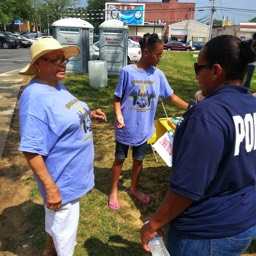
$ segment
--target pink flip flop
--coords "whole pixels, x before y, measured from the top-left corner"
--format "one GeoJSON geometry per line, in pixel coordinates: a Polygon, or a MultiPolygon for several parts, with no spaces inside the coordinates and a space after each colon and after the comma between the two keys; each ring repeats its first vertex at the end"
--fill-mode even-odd
{"type": "Polygon", "coordinates": [[[150,197],[144,194],[140,194],[137,198],[137,195],[136,197],[132,195],[131,196],[139,201],[145,205],[150,203],[151,199],[150,197]]]}
{"type": "Polygon", "coordinates": [[[115,200],[109,200],[108,202],[108,206],[111,210],[115,211],[120,209],[120,204],[118,200],[117,199],[115,200]]]}

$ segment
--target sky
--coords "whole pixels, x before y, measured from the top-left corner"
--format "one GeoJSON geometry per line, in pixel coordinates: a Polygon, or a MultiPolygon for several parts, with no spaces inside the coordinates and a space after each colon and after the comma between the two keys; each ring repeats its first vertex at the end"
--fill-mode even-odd
{"type": "MultiPolygon", "coordinates": [[[[223,20],[223,16],[228,18],[225,18],[233,22],[233,25],[237,25],[241,22],[247,22],[252,19],[256,17],[256,0],[179,0],[179,3],[191,3],[191,2],[196,4],[195,9],[196,7],[195,14],[195,20],[200,21],[198,22],[206,23],[210,21],[210,16],[213,2],[216,10],[214,13],[214,19],[223,20]]],[[[162,0],[143,0],[145,1],[137,0],[119,0],[119,2],[162,2],[162,0]]],[[[86,0],[81,0],[81,2],[86,2],[86,0]]]]}
{"type": "Polygon", "coordinates": [[[254,0],[210,0],[193,0],[195,1],[189,0],[179,0],[180,4],[182,2],[192,2],[196,3],[196,6],[195,19],[199,21],[204,23],[204,20],[207,19],[207,14],[209,18],[210,12],[214,2],[214,5],[216,10],[214,13],[214,19],[221,20],[223,20],[223,17],[228,17],[225,19],[232,21],[234,25],[238,25],[241,22],[247,22],[252,19],[256,17],[256,1],[254,0]],[[210,7],[211,8],[206,8],[206,7],[210,7]]]}

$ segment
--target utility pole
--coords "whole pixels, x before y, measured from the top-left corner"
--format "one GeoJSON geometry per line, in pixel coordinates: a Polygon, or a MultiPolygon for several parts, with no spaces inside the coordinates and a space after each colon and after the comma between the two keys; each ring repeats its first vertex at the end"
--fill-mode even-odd
{"type": "Polygon", "coordinates": [[[210,27],[209,31],[208,40],[210,40],[212,35],[213,22],[214,18],[214,12],[216,11],[215,6],[215,0],[209,0],[212,1],[211,15],[210,18],[210,27]]]}

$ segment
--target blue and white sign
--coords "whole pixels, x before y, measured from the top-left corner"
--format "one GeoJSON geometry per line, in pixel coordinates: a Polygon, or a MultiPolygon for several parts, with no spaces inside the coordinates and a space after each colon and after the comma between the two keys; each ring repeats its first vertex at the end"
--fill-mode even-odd
{"type": "Polygon", "coordinates": [[[105,3],[106,16],[106,20],[116,19],[121,21],[125,23],[127,25],[144,25],[145,4],[138,4],[118,3],[105,3]]]}
{"type": "Polygon", "coordinates": [[[17,25],[21,24],[23,23],[19,20],[14,20],[14,24],[17,25]]]}

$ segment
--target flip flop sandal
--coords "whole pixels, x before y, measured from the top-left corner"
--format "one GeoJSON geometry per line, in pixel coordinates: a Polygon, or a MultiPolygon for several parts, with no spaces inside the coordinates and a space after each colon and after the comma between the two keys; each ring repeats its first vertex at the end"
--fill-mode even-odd
{"type": "Polygon", "coordinates": [[[109,200],[108,202],[108,206],[111,210],[115,211],[120,209],[120,204],[118,200],[109,200]]]}
{"type": "Polygon", "coordinates": [[[150,197],[144,194],[140,194],[139,197],[136,197],[130,194],[131,196],[137,200],[145,205],[150,203],[151,199],[150,197]]]}

